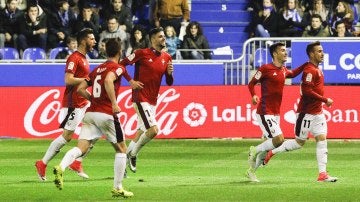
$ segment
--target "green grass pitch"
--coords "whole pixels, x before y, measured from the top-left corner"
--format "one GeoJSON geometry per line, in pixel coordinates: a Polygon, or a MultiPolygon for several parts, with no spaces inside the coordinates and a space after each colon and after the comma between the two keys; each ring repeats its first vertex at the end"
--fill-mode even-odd
{"type": "MultiPolygon", "coordinates": [[[[360,142],[354,141],[329,141],[328,170],[330,174],[339,178],[337,183],[322,183],[316,182],[317,174],[317,166],[315,152],[315,144],[313,140],[309,140],[301,150],[279,154],[275,156],[266,167],[258,169],[257,174],[260,183],[249,183],[244,175],[247,168],[247,154],[249,146],[258,144],[261,140],[174,140],[154,140],[145,146],[139,155],[138,160],[137,173],[129,173],[128,177],[123,182],[124,187],[133,192],[135,196],[126,200],[133,201],[293,201],[360,201],[360,179],[359,175],[360,161],[360,142]]],[[[126,199],[113,199],[110,192],[113,184],[113,169],[114,155],[113,148],[104,140],[99,141],[83,163],[85,172],[91,177],[87,180],[80,179],[74,172],[66,170],[64,178],[64,190],[58,191],[53,182],[52,167],[59,163],[65,152],[76,144],[76,139],[66,146],[62,150],[48,165],[46,182],[40,182],[35,171],[34,162],[42,157],[51,140],[25,140],[3,139],[0,143],[0,201],[113,201],[126,199]]]]}

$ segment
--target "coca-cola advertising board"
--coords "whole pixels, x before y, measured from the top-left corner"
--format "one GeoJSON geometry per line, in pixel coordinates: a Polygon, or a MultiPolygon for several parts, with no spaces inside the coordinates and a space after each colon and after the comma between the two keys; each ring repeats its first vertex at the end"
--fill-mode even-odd
{"type": "MultiPolygon", "coordinates": [[[[157,138],[261,138],[261,132],[255,119],[256,107],[251,104],[251,98],[247,86],[176,86],[174,87],[162,87],[159,94],[156,117],[160,131],[157,138]]],[[[0,137],[27,138],[54,138],[62,132],[58,127],[60,122],[59,115],[64,88],[60,87],[0,87],[1,97],[1,114],[0,137]]],[[[360,87],[352,86],[325,86],[326,97],[331,97],[334,101],[332,108],[324,107],[324,112],[328,122],[328,138],[359,138],[360,87]]],[[[299,86],[285,86],[281,111],[281,126],[286,138],[292,138],[295,119],[295,112],[299,99],[299,86]]],[[[132,138],[136,130],[136,117],[131,101],[131,89],[122,86],[122,91],[117,100],[122,111],[118,116],[128,138],[132,138]]],[[[77,135],[80,130],[80,126],[76,131],[77,135]]],[[[260,92],[257,85],[257,92],[260,92]]]]}

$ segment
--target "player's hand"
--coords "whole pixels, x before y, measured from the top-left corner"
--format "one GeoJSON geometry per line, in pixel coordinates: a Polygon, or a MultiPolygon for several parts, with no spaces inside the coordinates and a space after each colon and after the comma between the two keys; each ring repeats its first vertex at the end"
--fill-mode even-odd
{"type": "Polygon", "coordinates": [[[121,110],[117,103],[115,104],[113,104],[112,107],[113,114],[117,114],[120,113],[121,110]]]}
{"type": "Polygon", "coordinates": [[[168,62],[167,71],[168,75],[172,75],[172,74],[174,70],[173,64],[170,62],[169,64],[168,62]]]}
{"type": "Polygon", "coordinates": [[[129,83],[132,89],[142,89],[144,84],[142,82],[133,80],[130,80],[129,83]]]}
{"type": "Polygon", "coordinates": [[[326,106],[328,107],[332,106],[333,102],[334,101],[330,98],[327,98],[326,106]]]}
{"type": "Polygon", "coordinates": [[[252,98],[252,104],[254,105],[258,104],[259,101],[259,97],[256,95],[255,94],[252,98]]]}

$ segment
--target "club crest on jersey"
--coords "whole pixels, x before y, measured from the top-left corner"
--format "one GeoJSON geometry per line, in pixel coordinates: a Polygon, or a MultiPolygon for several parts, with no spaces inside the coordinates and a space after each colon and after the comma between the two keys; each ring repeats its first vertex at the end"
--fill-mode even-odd
{"type": "Polygon", "coordinates": [[[261,77],[262,73],[259,71],[257,71],[254,77],[255,77],[255,79],[259,80],[261,77]]]}
{"type": "Polygon", "coordinates": [[[312,80],[312,74],[310,73],[309,72],[306,76],[305,82],[306,81],[307,82],[311,82],[312,80]]]}
{"type": "Polygon", "coordinates": [[[74,66],[74,62],[70,62],[68,65],[67,69],[72,70],[73,70],[74,66]]]}
{"type": "Polygon", "coordinates": [[[135,57],[135,53],[132,54],[127,57],[129,61],[132,61],[135,57]]]}
{"type": "Polygon", "coordinates": [[[165,64],[165,60],[163,58],[161,61],[163,65],[165,64]]]}
{"type": "Polygon", "coordinates": [[[116,71],[116,73],[119,77],[123,72],[121,68],[120,68],[119,67],[116,71]]]}
{"type": "Polygon", "coordinates": [[[277,76],[277,73],[275,72],[274,71],[273,76],[277,76]]]}
{"type": "Polygon", "coordinates": [[[153,62],[153,60],[151,58],[147,61],[149,62],[153,62]]]}

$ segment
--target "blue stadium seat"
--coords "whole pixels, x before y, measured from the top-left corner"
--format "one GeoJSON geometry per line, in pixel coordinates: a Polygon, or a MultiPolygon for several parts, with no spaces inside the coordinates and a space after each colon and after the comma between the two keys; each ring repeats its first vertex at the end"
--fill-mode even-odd
{"type": "Polygon", "coordinates": [[[30,60],[35,61],[39,59],[46,59],[46,53],[44,49],[37,47],[30,47],[32,48],[28,48],[24,50],[23,54],[22,59],[26,60],[30,60]]]}
{"type": "Polygon", "coordinates": [[[12,60],[19,59],[19,51],[18,53],[17,49],[9,47],[5,47],[0,49],[0,58],[3,60],[12,60]]]}
{"type": "Polygon", "coordinates": [[[57,56],[59,52],[64,51],[62,50],[66,49],[66,47],[58,47],[51,49],[49,56],[49,59],[56,59],[56,55],[57,56]]]}

